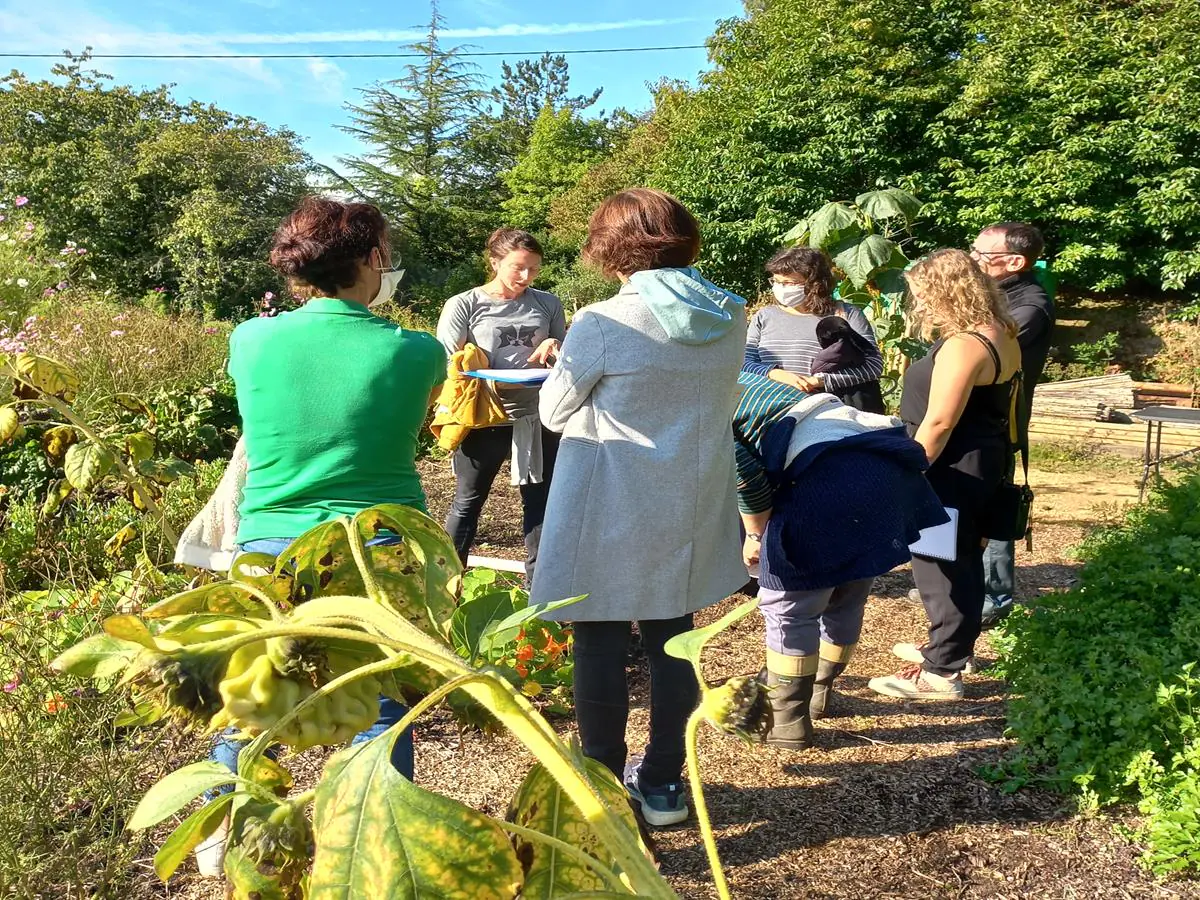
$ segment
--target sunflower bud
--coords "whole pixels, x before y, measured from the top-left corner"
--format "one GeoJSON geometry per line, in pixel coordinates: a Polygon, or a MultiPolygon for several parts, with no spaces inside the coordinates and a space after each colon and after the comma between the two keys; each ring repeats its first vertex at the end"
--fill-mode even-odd
{"type": "Polygon", "coordinates": [[[739,676],[730,679],[718,687],[704,690],[700,708],[705,718],[717,729],[749,741],[761,741],[771,726],[772,720],[770,703],[766,691],[754,676],[739,676]]]}

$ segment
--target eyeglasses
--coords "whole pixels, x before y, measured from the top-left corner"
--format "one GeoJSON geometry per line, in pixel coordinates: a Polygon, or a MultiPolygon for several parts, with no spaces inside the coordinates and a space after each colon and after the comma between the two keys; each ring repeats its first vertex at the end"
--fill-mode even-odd
{"type": "Polygon", "coordinates": [[[1009,256],[1018,255],[1008,251],[985,251],[972,247],[970,251],[970,255],[977,258],[981,257],[985,258],[989,258],[997,256],[1009,256]]]}

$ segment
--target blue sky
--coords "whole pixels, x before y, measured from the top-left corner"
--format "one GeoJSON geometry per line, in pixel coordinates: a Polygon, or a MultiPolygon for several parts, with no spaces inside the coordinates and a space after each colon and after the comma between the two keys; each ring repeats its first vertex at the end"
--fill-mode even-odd
{"type": "MultiPolygon", "coordinates": [[[[426,2],[279,0],[210,0],[184,4],[162,0],[0,0],[0,52],[53,52],[92,45],[97,53],[335,53],[390,52],[419,37],[430,12],[426,2]]],[[[292,60],[98,60],[95,65],[121,82],[143,87],[174,82],[178,98],[202,100],[298,132],[310,153],[323,163],[356,151],[356,141],[336,130],[348,117],[343,104],[356,99],[358,89],[400,75],[405,60],[328,60],[315,56],[292,60]]],[[[631,0],[586,3],[581,0],[442,0],[441,11],[446,20],[445,45],[470,44],[476,49],[517,54],[521,51],[702,44],[717,20],[742,13],[740,0],[660,0],[653,4],[631,0]]],[[[645,53],[568,56],[574,94],[604,87],[599,106],[644,109],[651,103],[646,84],[664,77],[692,80],[708,66],[703,49],[645,53]]],[[[0,60],[0,69],[18,68],[32,77],[44,77],[54,60],[0,60]]],[[[487,79],[498,79],[503,56],[475,59],[487,79]]]]}

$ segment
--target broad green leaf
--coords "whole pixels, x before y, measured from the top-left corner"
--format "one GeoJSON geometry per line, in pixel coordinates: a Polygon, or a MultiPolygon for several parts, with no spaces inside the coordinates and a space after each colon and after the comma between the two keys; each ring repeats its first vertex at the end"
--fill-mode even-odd
{"type": "Polygon", "coordinates": [[[6,444],[16,436],[21,427],[18,414],[16,408],[12,405],[7,405],[0,408],[0,445],[6,444]]]}
{"type": "Polygon", "coordinates": [[[523,870],[505,832],[492,819],[451,799],[421,789],[395,771],[389,758],[396,735],[391,732],[365,744],[353,755],[339,757],[335,767],[317,786],[314,811],[314,828],[317,850],[309,886],[308,900],[355,900],[373,896],[393,900],[511,900],[520,894],[523,870]]]}
{"type": "Polygon", "coordinates": [[[71,368],[55,360],[33,354],[23,353],[16,357],[15,368],[20,379],[42,393],[59,398],[67,402],[72,402],[79,388],[79,378],[71,368]]]}
{"type": "Polygon", "coordinates": [[[133,830],[141,830],[156,824],[175,814],[192,801],[206,792],[224,785],[235,783],[238,779],[228,768],[217,762],[205,761],[189,765],[170,773],[150,788],[138,804],[129,821],[128,827],[133,830]]]}
{"type": "Polygon", "coordinates": [[[156,450],[156,441],[151,435],[143,431],[139,431],[125,436],[125,442],[126,450],[131,460],[137,465],[151,458],[156,450]]]}
{"type": "Polygon", "coordinates": [[[48,519],[55,515],[72,493],[74,489],[66,479],[58,479],[48,487],[46,497],[41,508],[41,515],[43,519],[48,519]]]}
{"type": "Polygon", "coordinates": [[[506,644],[516,639],[520,630],[526,623],[547,613],[580,602],[589,595],[585,594],[574,597],[525,607],[516,611],[486,630],[482,638],[481,645],[485,653],[492,647],[506,644]]]}
{"type": "Polygon", "coordinates": [[[665,649],[668,654],[677,658],[691,661],[694,665],[698,665],[704,647],[712,638],[752,612],[759,606],[756,598],[740,605],[709,625],[675,636],[667,641],[665,649]]]}
{"type": "Polygon", "coordinates": [[[502,621],[515,611],[513,591],[497,591],[480,596],[461,604],[454,613],[451,625],[451,638],[456,650],[473,665],[479,657],[481,639],[490,627],[502,621]]]}
{"type": "MultiPolygon", "coordinates": [[[[614,872],[618,870],[613,859],[587,821],[546,768],[539,764],[533,767],[517,789],[506,815],[508,821],[557,838],[585,852],[614,872]]],[[[517,856],[522,862],[526,874],[521,900],[550,900],[574,892],[602,891],[609,886],[598,873],[552,847],[514,834],[513,838],[517,856]]],[[[635,840],[640,840],[637,823],[628,802],[628,794],[607,768],[592,760],[586,760],[588,777],[606,804],[617,813],[635,840]]]]}
{"type": "Polygon", "coordinates": [[[142,615],[150,620],[197,613],[211,613],[229,616],[246,616],[256,618],[269,618],[270,614],[264,607],[261,601],[235,582],[216,582],[166,598],[145,610],[142,615]]]}
{"type": "Polygon", "coordinates": [[[485,593],[490,593],[492,587],[498,579],[498,574],[494,569],[482,568],[473,568],[464,572],[461,577],[460,603],[468,601],[485,593]]]}
{"type": "Polygon", "coordinates": [[[193,475],[195,471],[191,464],[174,457],[170,457],[166,459],[151,458],[143,459],[136,463],[136,469],[139,474],[163,485],[168,485],[181,477],[193,475]]]}
{"type": "Polygon", "coordinates": [[[824,206],[809,218],[809,234],[808,245],[818,249],[825,249],[827,245],[836,240],[840,240],[862,231],[861,225],[854,210],[842,203],[832,202],[824,206]]]}
{"type": "Polygon", "coordinates": [[[276,761],[265,755],[256,756],[255,762],[249,771],[241,771],[242,777],[270,790],[288,790],[293,786],[294,782],[291,772],[286,768],[276,761]]]}
{"type": "Polygon", "coordinates": [[[84,678],[107,677],[122,669],[137,656],[141,649],[141,644],[106,634],[98,634],[85,639],[64,651],[50,664],[54,670],[84,678]]]}
{"type": "Polygon", "coordinates": [[[793,244],[801,242],[809,231],[809,219],[802,219],[782,237],[782,242],[786,244],[793,244]]]}
{"type": "Polygon", "coordinates": [[[856,205],[874,219],[903,218],[907,223],[915,218],[922,206],[922,202],[912,195],[898,188],[887,188],[860,194],[855,201],[856,205]]]}
{"type": "Polygon", "coordinates": [[[881,235],[871,234],[836,256],[834,262],[858,288],[865,286],[876,271],[890,260],[897,245],[881,235]]]}
{"type": "Polygon", "coordinates": [[[873,278],[875,285],[882,293],[892,295],[903,295],[907,289],[907,283],[904,277],[903,268],[896,268],[888,267],[876,273],[873,278]]]}
{"type": "Polygon", "coordinates": [[[220,795],[195,811],[174,830],[154,856],[154,869],[159,878],[165,882],[172,876],[179,866],[196,847],[217,831],[236,795],[230,792],[220,795]]]}
{"type": "Polygon", "coordinates": [[[63,466],[66,479],[72,487],[82,492],[89,492],[100,482],[113,466],[114,460],[110,452],[103,447],[89,441],[72,445],[66,452],[63,466]]]}

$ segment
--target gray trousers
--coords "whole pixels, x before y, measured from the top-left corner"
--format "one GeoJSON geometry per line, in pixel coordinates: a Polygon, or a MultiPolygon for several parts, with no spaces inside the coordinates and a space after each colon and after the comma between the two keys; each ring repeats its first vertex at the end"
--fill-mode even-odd
{"type": "MultiPolygon", "coordinates": [[[[760,588],[758,596],[760,609],[765,621],[768,668],[777,672],[777,667],[772,665],[772,658],[789,657],[810,657],[813,669],[824,644],[844,648],[854,647],[861,632],[865,608],[874,580],[870,578],[846,583],[835,587],[803,591],[782,591],[760,588]]],[[[784,672],[779,674],[804,674],[803,670],[811,667],[806,665],[792,673],[784,672]]]]}

